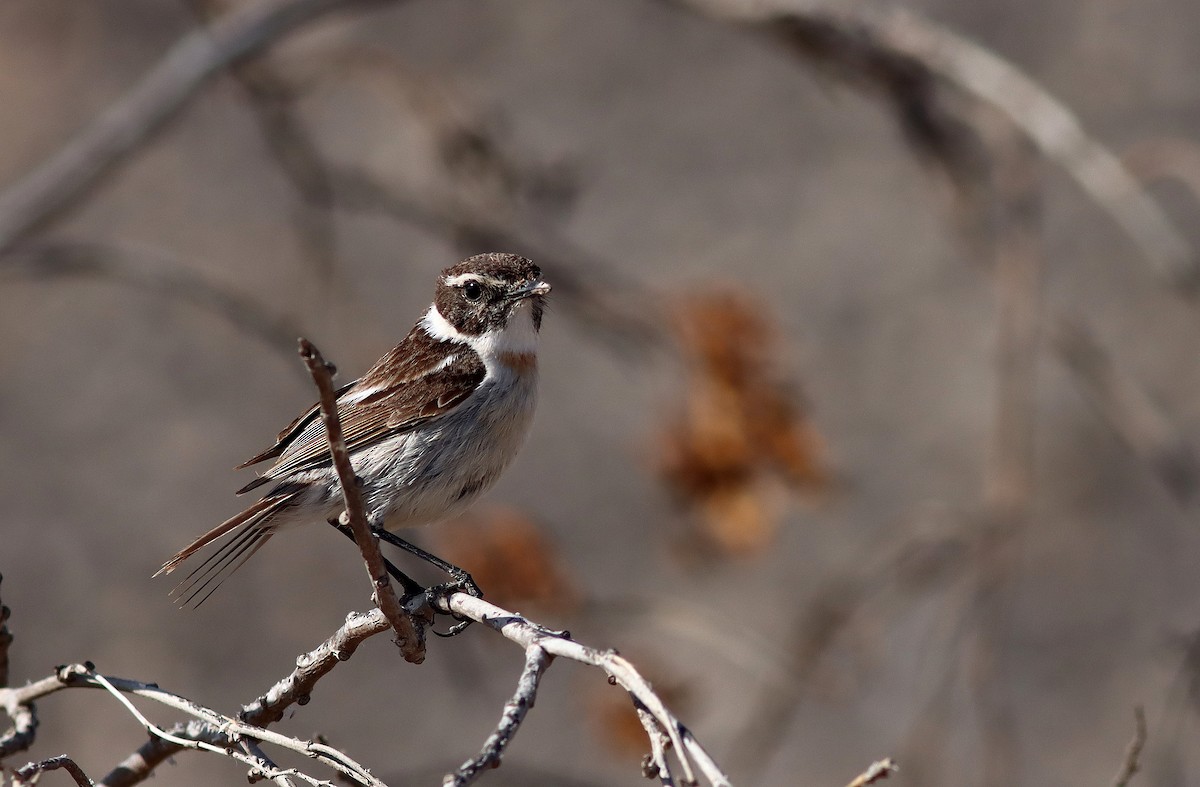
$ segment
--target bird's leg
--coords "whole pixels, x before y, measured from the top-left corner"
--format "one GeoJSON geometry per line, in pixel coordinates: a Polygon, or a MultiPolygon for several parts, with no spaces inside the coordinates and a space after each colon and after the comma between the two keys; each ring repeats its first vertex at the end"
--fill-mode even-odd
{"type": "MultiPolygon", "coordinates": [[[[385,542],[409,552],[437,567],[452,577],[452,581],[428,588],[425,592],[431,597],[463,591],[477,598],[483,598],[483,593],[468,572],[412,544],[388,531],[381,528],[373,528],[372,533],[385,542]]],[[[443,633],[430,629],[437,637],[450,638],[463,632],[473,621],[451,613],[450,616],[459,622],[443,633]]]]}
{"type": "MultiPolygon", "coordinates": [[[[402,585],[406,599],[423,593],[430,595],[441,595],[459,591],[464,591],[481,599],[483,594],[468,572],[438,557],[419,548],[381,528],[371,525],[372,534],[390,544],[401,548],[423,559],[441,569],[454,578],[451,582],[426,588],[401,571],[384,557],[385,567],[389,575],[402,585]]],[[[430,629],[437,637],[449,638],[462,633],[473,621],[465,619],[451,613],[451,617],[459,621],[444,633],[430,629]]],[[[330,519],[329,524],[352,540],[356,541],[350,526],[337,519],[330,519]]]]}
{"type": "MultiPolygon", "coordinates": [[[[384,557],[385,569],[390,576],[400,584],[404,592],[405,597],[412,597],[427,591],[424,587],[400,570],[384,557]]],[[[349,525],[341,522],[337,519],[331,519],[328,523],[351,540],[357,543],[354,535],[349,525]]]]}
{"type": "Polygon", "coordinates": [[[477,598],[483,598],[483,593],[468,572],[461,568],[406,541],[387,530],[373,527],[372,533],[386,543],[400,548],[437,567],[452,577],[452,581],[428,589],[428,591],[445,593],[461,591],[477,598]]]}

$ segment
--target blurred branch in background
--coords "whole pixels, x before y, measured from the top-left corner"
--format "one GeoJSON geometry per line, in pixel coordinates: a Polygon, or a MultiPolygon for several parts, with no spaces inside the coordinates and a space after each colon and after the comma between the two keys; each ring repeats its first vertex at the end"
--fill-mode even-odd
{"type": "Polygon", "coordinates": [[[0,281],[36,281],[69,278],[94,279],[124,286],[170,301],[183,302],[221,317],[237,329],[255,338],[292,361],[299,328],[290,318],[274,315],[255,297],[237,292],[213,281],[163,251],[139,246],[88,241],[40,240],[24,244],[9,252],[0,268],[0,281]]]}
{"type": "Polygon", "coordinates": [[[1113,787],[1127,787],[1135,774],[1140,770],[1140,757],[1146,742],[1147,732],[1145,713],[1141,706],[1136,706],[1134,710],[1135,722],[1135,733],[1127,748],[1123,761],[1113,781],[1113,787]]]}
{"type": "Polygon", "coordinates": [[[1108,353],[1098,342],[1093,332],[1081,321],[1061,320],[1052,337],[1055,349],[1063,363],[1071,370],[1083,393],[1114,433],[1127,445],[1134,455],[1155,473],[1166,489],[1182,504],[1194,499],[1200,474],[1200,460],[1195,447],[1178,424],[1174,422],[1138,381],[1115,365],[1108,353]]]}
{"type": "MultiPolygon", "coordinates": [[[[434,90],[411,84],[396,61],[358,52],[330,61],[334,73],[365,69],[382,70],[393,76],[391,83],[421,94],[421,101],[405,101],[433,131],[447,183],[454,187],[445,194],[408,192],[377,174],[328,160],[298,112],[297,102],[316,84],[311,78],[287,76],[266,59],[250,56],[290,29],[352,0],[275,0],[216,15],[219,1],[195,0],[201,15],[214,19],[208,27],[182,38],[152,71],[56,155],[0,195],[0,256],[52,219],[63,209],[86,197],[102,175],[125,160],[210,77],[228,65],[247,94],[269,150],[303,205],[294,225],[326,293],[336,260],[335,210],[381,213],[450,239],[469,254],[496,248],[517,248],[540,263],[555,280],[556,299],[568,305],[569,313],[628,351],[656,346],[661,328],[654,323],[646,290],[596,255],[583,251],[528,212],[561,209],[574,199],[575,189],[566,166],[519,159],[508,152],[476,112],[454,110],[443,85],[434,90]]],[[[110,277],[152,289],[156,276],[142,283],[130,275],[110,277]]],[[[106,267],[113,269],[120,263],[109,252],[106,267]]],[[[86,268],[76,262],[75,273],[97,272],[86,268]]]]}
{"type": "Polygon", "coordinates": [[[971,124],[940,101],[935,86],[946,83],[967,96],[1000,112],[1034,144],[1042,155],[1064,169],[1098,207],[1107,213],[1139,249],[1145,259],[1170,283],[1190,293],[1200,282],[1200,259],[1185,237],[1114,153],[1087,134],[1073,112],[1015,65],[987,49],[905,8],[858,3],[849,8],[816,2],[786,9],[760,4],[744,5],[728,0],[666,0],[721,20],[745,24],[779,40],[806,60],[832,67],[851,81],[879,89],[890,98],[902,127],[919,149],[941,162],[956,182],[971,184],[977,179],[977,147],[965,131],[971,124]]]}
{"type": "Polygon", "coordinates": [[[88,196],[101,179],[140,147],[185,105],[208,80],[232,63],[269,44],[293,30],[338,9],[382,0],[257,0],[234,11],[209,26],[183,36],[145,76],[56,153],[15,184],[0,193],[0,255],[47,222],[88,196]]]}
{"type": "Polygon", "coordinates": [[[1138,180],[1147,184],[1165,180],[1176,180],[1188,189],[1194,202],[1200,205],[1200,144],[1185,138],[1168,137],[1144,139],[1125,148],[1122,156],[1123,163],[1138,180]]]}
{"type": "MultiPolygon", "coordinates": [[[[799,604],[780,645],[784,679],[764,682],[748,703],[750,711],[732,746],[734,772],[746,775],[747,784],[759,783],[775,757],[782,750],[806,696],[811,693],[832,650],[856,621],[874,609],[876,618],[889,619],[897,613],[884,607],[912,606],[916,601],[939,590],[956,587],[972,567],[968,555],[978,537],[976,529],[967,521],[953,521],[937,527],[918,527],[916,521],[887,537],[886,541],[840,569],[830,573],[804,603],[799,604]]],[[[918,777],[915,783],[925,783],[918,777]]]]}
{"type": "Polygon", "coordinates": [[[1027,143],[1005,119],[984,136],[993,164],[993,190],[996,206],[993,232],[997,330],[996,409],[982,493],[983,523],[974,552],[976,577],[971,622],[974,632],[970,679],[983,747],[979,768],[982,784],[999,786],[1019,783],[1018,721],[1011,699],[1012,681],[1003,656],[1014,633],[1012,599],[1022,552],[1024,531],[1029,527],[1035,490],[1034,445],[1036,430],[1036,369],[1040,350],[1042,286],[1045,264],[1041,238],[1041,166],[1027,143]]]}
{"type": "MultiPolygon", "coordinates": [[[[328,169],[319,153],[317,142],[293,110],[297,95],[295,87],[271,64],[269,52],[255,57],[232,61],[229,68],[231,74],[244,91],[254,114],[267,147],[279,168],[299,197],[299,205],[293,212],[293,227],[300,239],[300,249],[310,257],[310,266],[324,292],[334,286],[337,251],[336,224],[332,213],[333,197],[328,169]]],[[[200,21],[212,26],[238,4],[223,0],[188,0],[200,21]]]]}

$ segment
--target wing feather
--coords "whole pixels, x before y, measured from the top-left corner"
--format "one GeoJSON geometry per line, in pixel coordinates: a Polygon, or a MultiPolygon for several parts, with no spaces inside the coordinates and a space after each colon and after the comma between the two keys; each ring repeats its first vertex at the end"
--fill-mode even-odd
{"type": "MultiPolygon", "coordinates": [[[[471,396],[486,377],[486,368],[477,353],[464,343],[435,340],[419,326],[359,380],[338,390],[338,409],[347,448],[352,453],[451,412],[471,396]]],[[[282,432],[276,445],[245,463],[241,467],[278,456],[277,464],[241,489],[240,494],[290,474],[327,466],[331,463],[325,429],[319,415],[319,407],[314,405],[282,432]]]]}

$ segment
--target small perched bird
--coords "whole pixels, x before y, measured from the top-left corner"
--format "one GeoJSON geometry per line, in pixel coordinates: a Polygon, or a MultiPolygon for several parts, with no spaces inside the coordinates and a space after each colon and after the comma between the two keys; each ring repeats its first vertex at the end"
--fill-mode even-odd
{"type": "MultiPolygon", "coordinates": [[[[524,442],[536,403],[537,341],[549,286],[531,261],[512,254],[491,253],[473,256],[441,272],[432,305],[406,337],[359,379],[337,390],[337,407],[354,472],[361,479],[364,504],[372,529],[389,531],[439,521],[460,512],[493,484],[524,442]]],[[[275,465],[240,489],[237,494],[268,486],[262,499],[210,530],[171,557],[155,575],[170,573],[194,553],[223,537],[228,539],[176,589],[182,604],[201,603],[280,529],[305,522],[336,519],[344,508],[318,405],[312,406],[279,434],[276,444],[245,462],[237,470],[275,458],[275,465]]]]}

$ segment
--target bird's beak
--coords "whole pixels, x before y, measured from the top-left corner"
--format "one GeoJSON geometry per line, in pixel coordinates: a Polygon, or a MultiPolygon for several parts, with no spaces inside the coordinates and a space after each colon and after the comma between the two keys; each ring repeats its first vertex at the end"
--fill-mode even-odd
{"type": "Polygon", "coordinates": [[[512,299],[522,299],[535,296],[543,296],[547,294],[551,291],[551,286],[543,280],[538,280],[527,284],[513,291],[508,297],[512,299]]]}

